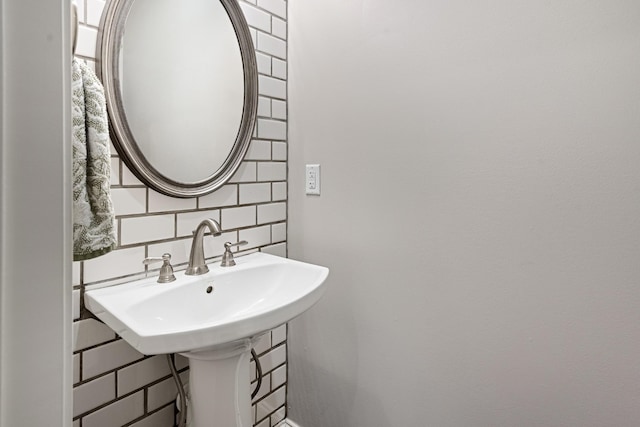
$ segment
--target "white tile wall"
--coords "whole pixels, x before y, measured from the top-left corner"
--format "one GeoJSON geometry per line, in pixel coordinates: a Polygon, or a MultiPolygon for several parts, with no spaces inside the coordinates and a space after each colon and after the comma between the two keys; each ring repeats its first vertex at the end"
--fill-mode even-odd
{"type": "Polygon", "coordinates": [[[240,204],[251,204],[256,203],[267,202],[271,200],[271,183],[255,183],[253,184],[244,184],[240,186],[240,204]]]}
{"type": "Polygon", "coordinates": [[[264,74],[271,75],[271,67],[272,57],[266,54],[261,53],[256,51],[257,66],[259,74],[264,74]]]}
{"type": "MultiPolygon", "coordinates": [[[[154,410],[163,406],[171,402],[174,402],[178,392],[173,377],[171,377],[148,388],[148,405],[150,410],[154,410]]],[[[187,380],[188,376],[188,371],[180,375],[184,385],[187,380]]]]}
{"type": "Polygon", "coordinates": [[[277,388],[286,383],[287,375],[287,370],[285,365],[282,366],[274,370],[271,374],[271,385],[273,389],[277,388]]]}
{"type": "Polygon", "coordinates": [[[142,420],[131,425],[131,427],[173,427],[175,423],[174,422],[174,411],[172,406],[167,406],[161,410],[149,416],[142,420]]]}
{"type": "Polygon", "coordinates": [[[144,267],[142,261],[145,257],[145,251],[144,247],[135,247],[133,248],[116,250],[101,257],[86,261],[84,261],[84,285],[98,281],[105,280],[110,278],[138,273],[144,271],[144,267]]]}
{"type": "Polygon", "coordinates": [[[286,223],[282,223],[280,224],[276,224],[272,225],[272,239],[274,242],[285,241],[287,236],[287,230],[286,223]]]}
{"type": "Polygon", "coordinates": [[[287,32],[286,23],[284,20],[274,17],[272,19],[272,35],[273,35],[286,40],[287,36],[287,32]]]}
{"type": "Polygon", "coordinates": [[[109,341],[114,340],[116,336],[112,329],[107,326],[103,323],[92,319],[87,319],[79,321],[73,323],[73,348],[75,352],[90,347],[109,341]]]}
{"type": "Polygon", "coordinates": [[[123,366],[145,357],[123,340],[119,340],[100,347],[85,351],[83,354],[82,379],[90,378],[123,366]]]}
{"type": "Polygon", "coordinates": [[[197,199],[193,198],[187,199],[178,198],[166,196],[152,190],[149,190],[149,212],[179,211],[180,210],[191,210],[197,208],[197,199]]]}
{"type": "Polygon", "coordinates": [[[252,160],[271,160],[271,142],[262,140],[254,140],[251,144],[247,153],[246,158],[252,160]]]}
{"type": "Polygon", "coordinates": [[[110,183],[112,186],[117,185],[119,185],[120,181],[120,163],[119,158],[115,157],[111,159],[111,178],[110,183]]]}
{"type": "Polygon", "coordinates": [[[259,355],[268,351],[271,349],[271,333],[264,333],[259,339],[254,346],[255,353],[259,354],[259,355]]]}
{"type": "MultiPolygon", "coordinates": [[[[282,421],[283,421],[286,416],[286,410],[285,406],[282,406],[271,415],[271,425],[276,425],[282,421]]],[[[285,398],[286,400],[286,395],[285,398]]]]}
{"type": "Polygon", "coordinates": [[[259,421],[268,416],[273,412],[285,405],[286,399],[286,388],[284,386],[276,390],[261,401],[257,403],[256,412],[256,419],[259,421]]]}
{"type": "Polygon", "coordinates": [[[271,32],[271,16],[270,14],[255,7],[245,3],[240,4],[248,24],[252,27],[256,29],[264,31],[268,33],[271,32]]]}
{"type": "Polygon", "coordinates": [[[271,227],[267,225],[261,227],[244,229],[239,232],[239,240],[244,240],[248,241],[248,245],[242,247],[242,249],[250,249],[255,248],[266,245],[267,243],[271,241],[271,227]]]}
{"type": "Polygon", "coordinates": [[[79,263],[73,263],[72,268],[72,286],[76,286],[81,284],[81,264],[79,263]]]}
{"type": "Polygon", "coordinates": [[[83,1],[77,1],[78,17],[79,21],[82,22],[86,22],[85,7],[85,2],[83,1]]]}
{"type": "Polygon", "coordinates": [[[148,358],[122,369],[117,372],[117,395],[121,396],[125,395],[150,383],[157,379],[159,375],[166,376],[171,373],[166,357],[164,355],[148,358]]]}
{"type": "MultiPolygon", "coordinates": [[[[264,374],[262,378],[263,380],[261,386],[252,402],[257,402],[261,400],[271,392],[270,383],[271,382],[270,378],[270,374],[264,374]]],[[[257,382],[251,386],[252,393],[255,392],[255,387],[257,386],[257,382]]]]}
{"type": "Polygon", "coordinates": [[[257,115],[263,117],[271,117],[271,100],[268,98],[260,96],[258,100],[258,104],[257,115]]]}
{"type": "MultiPolygon", "coordinates": [[[[126,166],[122,165],[122,185],[127,186],[144,186],[144,185],[126,166]]],[[[112,154],[117,152],[114,150],[116,149],[112,149],[112,154]]]]}
{"type": "Polygon", "coordinates": [[[80,301],[81,293],[79,289],[75,289],[77,290],[72,291],[72,304],[73,308],[72,316],[73,320],[78,320],[80,317],[80,310],[81,312],[80,301]]]}
{"type": "Polygon", "coordinates": [[[248,207],[228,208],[222,210],[221,219],[221,225],[225,230],[244,227],[251,226],[256,224],[256,206],[246,206],[248,207]]]}
{"type": "Polygon", "coordinates": [[[205,255],[205,259],[221,257],[224,252],[224,242],[238,242],[238,231],[234,231],[232,232],[224,233],[220,236],[214,237],[209,237],[205,238],[204,247],[205,255]]]}
{"type": "Polygon", "coordinates": [[[288,256],[287,255],[287,247],[286,243],[281,243],[277,244],[273,244],[269,246],[262,249],[261,250],[262,252],[277,256],[284,257],[288,256]]]}
{"type": "Polygon", "coordinates": [[[280,182],[278,183],[273,183],[272,185],[273,199],[274,201],[285,200],[287,197],[287,183],[285,182],[280,182]]]}
{"type": "Polygon", "coordinates": [[[286,2],[283,0],[258,0],[257,5],[274,14],[286,19],[287,15],[287,11],[286,2]]]}
{"type": "Polygon", "coordinates": [[[115,397],[115,375],[113,373],[80,385],[74,388],[73,397],[73,412],[74,416],[81,414],[91,409],[102,405],[114,399],[115,397]]]}
{"type": "MultiPolygon", "coordinates": [[[[171,252],[173,265],[183,269],[189,256],[192,232],[201,220],[210,217],[220,221],[224,231],[222,237],[205,237],[205,254],[208,259],[222,255],[224,241],[246,240],[250,243],[239,252],[261,251],[286,257],[287,145],[287,92],[286,73],[287,43],[286,2],[282,0],[238,0],[249,24],[256,51],[259,79],[259,123],[244,160],[228,184],[208,195],[190,199],[170,198],[150,189],[134,176],[118,156],[112,144],[111,179],[113,203],[116,212],[119,248],[111,253],[92,260],[74,263],[72,278],[74,300],[74,427],[92,427],[128,425],[132,427],[168,427],[173,425],[173,405],[176,389],[164,356],[145,357],[116,336],[109,328],[90,318],[81,310],[80,297],[85,286],[106,286],[145,276],[142,259],[171,252]]],[[[286,416],[286,325],[265,335],[256,345],[260,360],[265,364],[263,383],[252,413],[259,427],[273,427],[286,416]]],[[[95,65],[95,45],[101,13],[105,4],[104,0],[78,0],[81,23],[76,54],[91,66],[95,65]]],[[[188,378],[188,364],[185,358],[177,357],[177,363],[184,381],[188,378]]],[[[157,270],[154,265],[147,274],[152,275],[157,270]]]]}
{"type": "Polygon", "coordinates": [[[104,8],[105,2],[101,0],[87,0],[86,5],[86,21],[87,25],[95,26],[95,27],[99,26],[101,16],[103,8],[104,8]]]}
{"type": "Polygon", "coordinates": [[[286,99],[286,83],[285,81],[266,76],[260,75],[259,78],[259,91],[260,95],[282,99],[286,99]]]}
{"type": "Polygon", "coordinates": [[[256,163],[254,162],[244,161],[240,166],[237,171],[234,175],[229,181],[235,183],[246,182],[254,182],[256,179],[256,163]]]}
{"type": "Polygon", "coordinates": [[[79,382],[80,382],[80,354],[77,354],[73,355],[73,362],[72,360],[73,368],[73,383],[75,384],[79,382]]]}
{"type": "Polygon", "coordinates": [[[205,219],[213,219],[219,222],[220,220],[220,211],[216,209],[214,210],[203,210],[195,212],[177,214],[177,237],[186,236],[191,237],[201,221],[205,219]]]}
{"type": "Polygon", "coordinates": [[[257,207],[258,211],[258,224],[271,223],[285,220],[287,211],[285,203],[275,203],[271,204],[265,205],[260,205],[257,207]]]}
{"type": "Polygon", "coordinates": [[[286,138],[287,131],[285,122],[267,119],[258,119],[258,135],[260,138],[269,139],[285,140],[286,138]]]}
{"type": "Polygon", "coordinates": [[[119,400],[114,403],[88,415],[83,418],[83,427],[108,427],[121,426],[144,415],[144,392],[141,391],[123,399],[119,400]]]}
{"type": "Polygon", "coordinates": [[[274,346],[281,343],[285,341],[287,337],[287,325],[281,325],[281,326],[277,328],[272,331],[272,342],[274,346]]]}
{"type": "Polygon", "coordinates": [[[97,30],[83,25],[80,25],[78,29],[78,35],[76,49],[76,54],[81,56],[90,57],[95,57],[96,47],[95,43],[97,38],[97,30]]]}
{"type": "Polygon", "coordinates": [[[151,216],[147,216],[121,219],[120,226],[122,235],[120,240],[122,245],[141,243],[171,238],[175,236],[175,215],[157,215],[151,216]]]}
{"type": "Polygon", "coordinates": [[[282,79],[286,79],[287,77],[287,66],[285,61],[279,60],[274,58],[272,62],[272,75],[275,77],[282,79]]]}
{"type": "Polygon", "coordinates": [[[269,54],[279,58],[286,59],[286,42],[280,39],[264,33],[258,31],[257,38],[257,47],[261,52],[269,54]]]}
{"type": "MultiPolygon", "coordinates": [[[[188,262],[188,257],[192,240],[191,238],[186,238],[182,239],[148,245],[148,255],[154,257],[161,256],[165,253],[171,254],[171,264],[175,267],[180,264],[188,262]]],[[[150,266],[149,273],[160,268],[160,264],[156,264],[155,266],[150,266]]]]}
{"type": "Polygon", "coordinates": [[[258,181],[285,181],[287,176],[286,163],[282,162],[263,162],[258,165],[258,170],[257,177],[258,181]]]}
{"type": "Polygon", "coordinates": [[[265,354],[260,357],[260,361],[262,365],[262,370],[266,373],[270,372],[281,365],[285,363],[286,359],[286,345],[282,345],[272,349],[272,350],[265,354]]]}
{"type": "Polygon", "coordinates": [[[272,103],[272,117],[276,119],[280,119],[284,120],[287,118],[286,103],[282,101],[277,100],[273,100],[272,103]]]}
{"type": "Polygon", "coordinates": [[[270,419],[266,419],[255,426],[257,427],[268,427],[272,424],[270,424],[270,419]]]}
{"type": "Polygon", "coordinates": [[[113,188],[111,192],[112,201],[116,215],[144,214],[146,211],[146,206],[147,190],[143,188],[113,188]]]}
{"type": "MultiPolygon", "coordinates": [[[[237,185],[225,185],[211,194],[198,198],[199,208],[201,209],[206,208],[226,206],[231,206],[237,204],[237,185]]],[[[254,169],[256,164],[253,164],[254,169]]],[[[239,167],[242,168],[243,166],[239,167]]]]}

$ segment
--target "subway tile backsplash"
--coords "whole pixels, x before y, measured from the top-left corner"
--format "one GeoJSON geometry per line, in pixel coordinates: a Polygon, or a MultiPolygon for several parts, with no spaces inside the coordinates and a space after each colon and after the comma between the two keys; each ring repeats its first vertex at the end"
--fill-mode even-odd
{"type": "Polygon", "coordinates": [[[258,181],[285,181],[287,176],[286,163],[280,162],[264,162],[258,164],[257,175],[258,181]]]}
{"type": "Polygon", "coordinates": [[[248,151],[246,155],[246,160],[271,160],[272,156],[272,144],[270,141],[260,140],[254,140],[250,146],[248,151]]]}
{"type": "Polygon", "coordinates": [[[141,244],[147,242],[168,239],[175,237],[175,214],[167,214],[163,215],[149,215],[131,218],[124,218],[120,219],[120,225],[121,235],[120,239],[121,245],[141,244]]]}
{"type": "Polygon", "coordinates": [[[86,0],[86,24],[97,27],[99,24],[102,12],[104,5],[104,0],[86,0]]]}
{"type": "Polygon", "coordinates": [[[266,54],[261,53],[256,51],[256,55],[258,72],[265,75],[270,75],[272,69],[271,67],[272,57],[266,54]]]}
{"type": "Polygon", "coordinates": [[[278,19],[280,18],[273,17],[272,20],[272,28],[271,33],[275,36],[280,38],[286,40],[287,36],[286,23],[287,22],[282,19],[278,19]]]}
{"type": "Polygon", "coordinates": [[[241,7],[248,23],[252,27],[259,30],[269,33],[271,32],[271,15],[267,12],[259,9],[247,3],[241,3],[241,7]]]}
{"type": "Polygon", "coordinates": [[[287,13],[286,2],[283,0],[258,0],[257,5],[274,14],[286,19],[287,13]]]}
{"type": "Polygon", "coordinates": [[[268,223],[272,223],[286,220],[286,203],[274,203],[270,204],[262,205],[258,206],[258,223],[261,224],[268,223]]]}
{"type": "Polygon", "coordinates": [[[237,194],[238,190],[236,185],[226,185],[212,193],[201,197],[198,200],[199,209],[205,208],[229,206],[238,205],[237,194]]]}
{"type": "Polygon", "coordinates": [[[148,206],[149,212],[183,211],[188,210],[193,210],[197,208],[197,198],[184,199],[171,197],[164,195],[152,190],[148,190],[148,206]]]}
{"type": "Polygon", "coordinates": [[[262,52],[279,58],[286,59],[286,55],[287,51],[286,42],[281,39],[272,36],[265,33],[259,32],[257,35],[257,48],[262,52]]]}
{"type": "MultiPolygon", "coordinates": [[[[214,218],[222,223],[223,236],[205,238],[205,255],[210,260],[219,259],[226,241],[248,240],[248,244],[237,249],[238,254],[260,251],[281,256],[287,255],[287,23],[287,3],[282,0],[239,0],[254,42],[259,76],[259,122],[244,160],[230,182],[211,194],[197,198],[183,199],[168,197],[148,188],[131,173],[112,146],[111,177],[112,195],[116,216],[119,246],[114,252],[92,260],[74,263],[72,280],[73,292],[74,345],[73,364],[74,398],[73,427],[169,427],[175,425],[176,412],[174,403],[177,391],[164,356],[145,356],[136,351],[107,327],[83,312],[81,297],[86,287],[108,286],[158,273],[155,265],[146,270],[142,262],[145,257],[170,252],[175,270],[185,269],[190,248],[192,231],[203,218],[214,218]]],[[[276,427],[286,416],[287,366],[287,326],[283,325],[264,335],[254,347],[263,366],[262,388],[253,402],[252,414],[255,427],[276,427]]],[[[80,24],[76,55],[94,68],[98,27],[105,2],[101,0],[78,0],[80,24]]],[[[188,360],[177,356],[178,368],[184,381],[188,380],[188,360]]],[[[257,382],[255,363],[251,361],[252,391],[257,382]]]]}
{"type": "Polygon", "coordinates": [[[272,62],[272,75],[275,77],[282,79],[286,79],[287,75],[287,66],[285,61],[279,60],[274,58],[272,62]]]}
{"type": "Polygon", "coordinates": [[[286,139],[286,135],[287,131],[285,122],[267,119],[258,119],[258,135],[260,138],[281,140],[286,139]]]}
{"type": "Polygon", "coordinates": [[[264,96],[283,99],[286,99],[286,82],[279,79],[261,75],[259,77],[259,93],[264,96]]]}
{"type": "MultiPolygon", "coordinates": [[[[269,183],[257,183],[253,184],[244,184],[240,186],[240,204],[262,203],[271,201],[272,195],[271,189],[272,185],[269,183]]],[[[257,208],[260,209],[260,206],[257,208]]]]}
{"type": "Polygon", "coordinates": [[[145,411],[144,404],[144,392],[142,390],[132,395],[130,395],[90,414],[83,418],[82,427],[106,427],[123,426],[143,416],[145,411]]]}

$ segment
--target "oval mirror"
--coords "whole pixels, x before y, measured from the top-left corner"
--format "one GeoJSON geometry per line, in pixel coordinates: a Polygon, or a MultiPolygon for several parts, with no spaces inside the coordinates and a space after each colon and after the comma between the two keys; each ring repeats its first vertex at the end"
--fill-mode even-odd
{"type": "Polygon", "coordinates": [[[161,193],[177,197],[196,197],[212,192],[224,184],[238,168],[248,148],[255,124],[257,108],[257,69],[254,49],[247,23],[236,0],[111,0],[106,4],[101,23],[97,46],[99,63],[96,70],[104,85],[112,140],[121,158],[140,180],[161,193]]]}

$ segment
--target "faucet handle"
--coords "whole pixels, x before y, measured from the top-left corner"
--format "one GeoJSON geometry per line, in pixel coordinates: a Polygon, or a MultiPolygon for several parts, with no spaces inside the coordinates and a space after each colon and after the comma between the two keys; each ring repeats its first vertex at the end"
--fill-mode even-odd
{"type": "Polygon", "coordinates": [[[221,266],[224,267],[229,267],[237,265],[234,260],[234,256],[231,251],[231,247],[244,245],[249,243],[245,240],[234,243],[226,242],[224,245],[225,251],[222,257],[221,266]]]}
{"type": "Polygon", "coordinates": [[[173,272],[173,268],[171,264],[170,265],[171,256],[168,252],[159,257],[147,257],[142,261],[144,265],[148,265],[153,263],[162,261],[163,263],[160,269],[160,273],[157,282],[160,283],[168,283],[176,280],[175,276],[173,272]]]}

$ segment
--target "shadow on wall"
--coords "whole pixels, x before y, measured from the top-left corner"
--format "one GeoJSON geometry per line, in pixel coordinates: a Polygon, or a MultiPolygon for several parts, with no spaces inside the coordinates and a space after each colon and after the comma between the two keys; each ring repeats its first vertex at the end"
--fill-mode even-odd
{"type": "MultiPolygon", "coordinates": [[[[313,378],[313,382],[306,384],[305,392],[293,396],[289,395],[289,413],[293,421],[299,423],[300,427],[338,427],[357,426],[378,427],[389,427],[393,425],[383,411],[384,406],[377,396],[370,393],[362,387],[358,388],[354,374],[343,375],[339,372],[325,369],[320,365],[315,364],[307,359],[303,366],[297,366],[298,369],[304,369],[304,375],[308,378],[313,378]],[[357,406],[356,401],[367,402],[367,413],[359,413],[352,409],[357,406]],[[307,414],[305,420],[301,420],[295,415],[299,413],[307,414]],[[319,390],[332,390],[332,393],[320,393],[319,390]]],[[[339,352],[346,355],[355,355],[355,352],[340,347],[339,352]]],[[[357,358],[351,361],[354,370],[358,364],[357,358]]],[[[300,387],[296,387],[296,392],[300,391],[300,387]]],[[[375,371],[370,375],[378,375],[375,371]]]]}
{"type": "MultiPolygon", "coordinates": [[[[378,396],[368,392],[366,388],[359,388],[352,382],[345,381],[346,377],[340,377],[330,372],[317,369],[316,376],[319,380],[321,389],[325,390],[332,385],[345,388],[340,393],[336,393],[332,398],[341,400],[341,405],[329,405],[335,409],[324,412],[332,414],[329,417],[322,419],[320,425],[327,427],[365,426],[370,427],[390,427],[394,425],[384,411],[385,406],[378,396]],[[366,412],[360,412],[352,409],[356,406],[362,407],[362,404],[356,405],[356,399],[367,403],[367,408],[366,412]],[[348,395],[348,400],[341,398],[348,395]],[[340,408],[336,412],[335,408],[340,408]]],[[[376,375],[376,372],[372,372],[371,375],[376,375]]]]}
{"type": "MultiPolygon", "coordinates": [[[[372,355],[362,352],[358,337],[361,329],[354,314],[354,307],[358,297],[354,285],[357,269],[361,268],[356,262],[333,266],[329,265],[330,273],[327,282],[327,291],[318,304],[289,324],[290,339],[292,344],[289,348],[290,392],[288,396],[289,416],[302,427],[346,427],[350,426],[389,427],[394,424],[384,411],[385,405],[379,399],[379,395],[373,394],[362,386],[364,376],[377,376],[378,371],[364,372],[362,367],[371,365],[364,360],[372,355]],[[366,413],[359,413],[355,408],[367,407],[366,413]]],[[[341,249],[329,242],[325,250],[339,256],[348,256],[346,252],[341,254],[341,249]]],[[[318,263],[323,264],[323,256],[318,256],[318,263]]]]}

